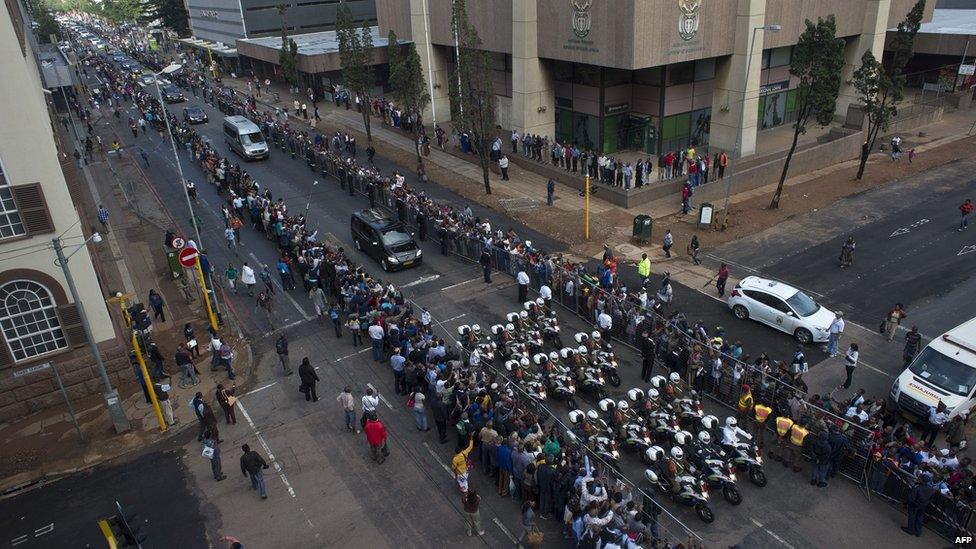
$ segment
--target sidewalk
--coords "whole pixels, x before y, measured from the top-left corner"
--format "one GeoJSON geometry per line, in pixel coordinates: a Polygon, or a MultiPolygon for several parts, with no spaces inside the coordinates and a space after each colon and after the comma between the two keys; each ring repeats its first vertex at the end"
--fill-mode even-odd
{"type": "MultiPolygon", "coordinates": [[[[165,368],[172,376],[169,394],[177,423],[164,433],[160,433],[154,410],[146,401],[134,377],[118,388],[133,430],[121,435],[115,434],[101,395],[71,399],[85,442],[80,441],[64,403],[11,423],[0,425],[0,492],[59,475],[67,474],[146,446],[160,439],[196,427],[196,419],[185,404],[200,390],[211,401],[216,384],[227,379],[224,371],[210,372],[210,354],[205,351],[195,361],[201,374],[199,385],[180,389],[178,369],[173,360],[176,346],[184,341],[182,330],[185,323],[191,323],[202,346],[208,341],[206,317],[199,300],[187,305],[172,279],[161,248],[165,229],[175,225],[131,155],[134,151],[123,150],[122,155],[93,153],[93,160],[79,170],[72,157],[62,163],[67,179],[79,181],[83,197],[78,207],[83,221],[97,226],[96,208],[99,203],[109,210],[109,226],[101,246],[93,247],[96,267],[103,284],[110,290],[136,294],[133,302],[147,303],[148,289],[154,289],[164,296],[167,322],[154,322],[153,338],[165,359],[165,368]]],[[[246,341],[231,337],[231,343],[239,359],[235,363],[235,370],[244,382],[251,373],[250,348],[246,341]]],[[[112,143],[112,128],[104,122],[94,124],[104,143],[112,143]]],[[[109,304],[110,315],[122,326],[118,305],[109,304]]],[[[71,136],[61,131],[61,138],[70,156],[71,136]]]]}

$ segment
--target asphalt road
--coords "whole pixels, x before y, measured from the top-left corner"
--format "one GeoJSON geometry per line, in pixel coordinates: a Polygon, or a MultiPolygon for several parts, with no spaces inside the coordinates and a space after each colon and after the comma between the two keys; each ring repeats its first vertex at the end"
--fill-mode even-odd
{"type": "Polygon", "coordinates": [[[141,529],[147,536],[145,548],[181,547],[186,549],[207,547],[205,532],[206,516],[199,498],[187,485],[182,451],[169,449],[171,440],[149,448],[136,458],[128,456],[52,482],[0,501],[0,544],[6,547],[31,548],[104,548],[106,544],[97,522],[116,514],[116,500],[128,511],[133,509],[141,519],[141,529]]]}

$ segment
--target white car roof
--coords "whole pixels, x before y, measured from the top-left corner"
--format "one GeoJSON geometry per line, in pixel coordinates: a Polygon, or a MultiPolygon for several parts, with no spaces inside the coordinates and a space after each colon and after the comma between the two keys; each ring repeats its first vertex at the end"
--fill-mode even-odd
{"type": "Polygon", "coordinates": [[[932,348],[944,354],[955,358],[965,363],[971,363],[976,357],[976,317],[950,330],[938,338],[934,339],[930,344],[932,348]],[[963,358],[963,355],[968,355],[968,358],[963,358]]]}
{"type": "Polygon", "coordinates": [[[747,290],[751,289],[758,290],[777,296],[785,300],[796,294],[799,290],[796,288],[784,283],[769,279],[766,279],[754,276],[748,276],[739,282],[740,287],[747,290]]]}

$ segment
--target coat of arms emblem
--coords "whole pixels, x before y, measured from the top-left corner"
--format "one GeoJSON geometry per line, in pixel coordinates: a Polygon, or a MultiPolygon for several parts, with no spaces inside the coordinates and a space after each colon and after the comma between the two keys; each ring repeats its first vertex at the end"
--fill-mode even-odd
{"type": "Polygon", "coordinates": [[[678,23],[679,34],[683,40],[688,41],[694,38],[699,28],[700,22],[700,16],[699,12],[703,0],[678,0],[680,12],[678,23]]]}
{"type": "Polygon", "coordinates": [[[587,36],[591,28],[592,23],[589,10],[592,4],[592,0],[571,0],[574,11],[572,17],[572,28],[576,36],[581,39],[587,36]]]}

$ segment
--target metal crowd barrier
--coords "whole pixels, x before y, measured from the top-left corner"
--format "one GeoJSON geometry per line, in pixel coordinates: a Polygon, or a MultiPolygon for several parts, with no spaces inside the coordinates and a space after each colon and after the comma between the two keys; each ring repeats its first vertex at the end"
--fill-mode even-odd
{"type": "MultiPolygon", "coordinates": [[[[964,536],[972,537],[972,522],[974,511],[970,505],[938,492],[936,492],[925,514],[924,524],[937,534],[950,541],[955,541],[957,537],[964,536]]],[[[866,487],[869,492],[900,508],[904,506],[910,491],[916,480],[910,473],[893,466],[888,466],[879,461],[872,461],[868,466],[866,487]]]]}

